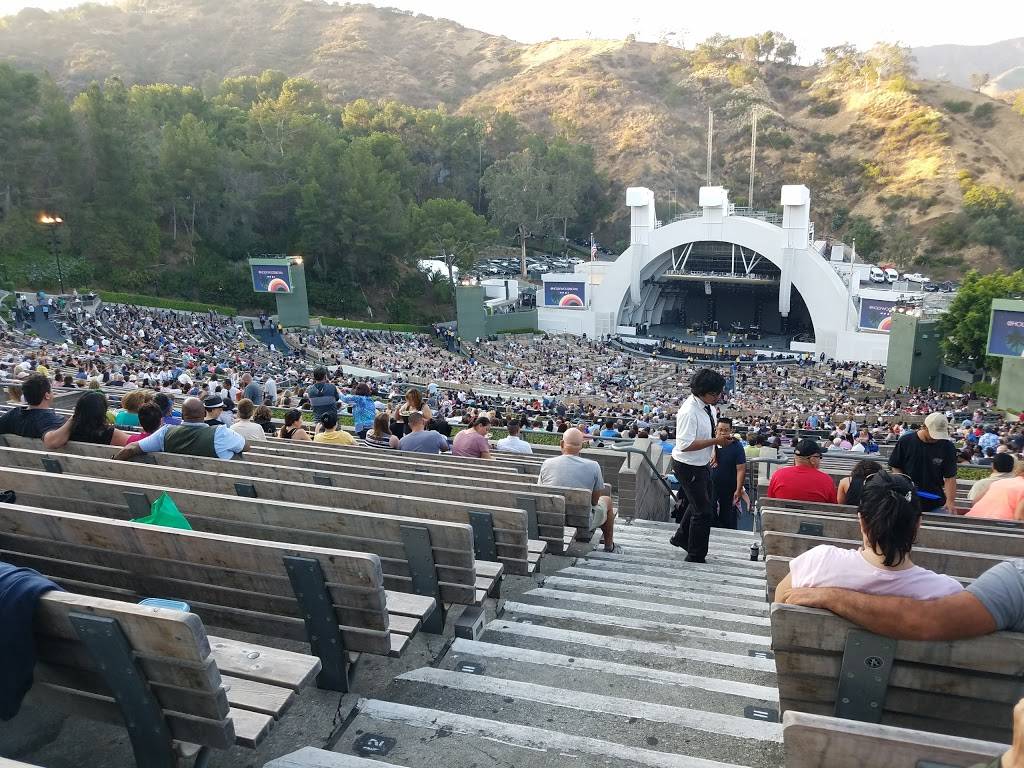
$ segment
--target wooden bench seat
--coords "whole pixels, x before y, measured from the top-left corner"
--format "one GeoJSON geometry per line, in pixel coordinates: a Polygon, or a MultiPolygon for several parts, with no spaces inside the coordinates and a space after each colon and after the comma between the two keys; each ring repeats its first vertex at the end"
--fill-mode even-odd
{"type": "Polygon", "coordinates": [[[28,701],[55,707],[91,719],[116,723],[133,722],[129,732],[138,767],[173,768],[177,754],[189,754],[197,748],[225,749],[235,745],[257,747],[293,702],[296,692],[309,685],[322,667],[317,657],[208,637],[200,618],[195,614],[66,592],[50,592],[40,598],[34,624],[37,665],[28,701]]]}
{"type": "Polygon", "coordinates": [[[0,560],[34,568],[68,589],[83,594],[134,602],[152,596],[186,601],[207,624],[274,637],[309,642],[322,667],[317,683],[322,687],[348,690],[350,651],[399,656],[423,622],[435,614],[436,600],[423,596],[385,591],[379,557],[369,554],[155,526],[76,513],[29,507],[21,504],[0,504],[0,560]]]}
{"type": "Polygon", "coordinates": [[[946,642],[895,641],[873,635],[827,611],[773,603],[771,610],[771,630],[782,710],[832,716],[1008,744],[1012,733],[1012,709],[1024,694],[1024,633],[1001,632],[974,639],[946,642]]]}
{"type": "Polygon", "coordinates": [[[786,768],[866,768],[919,768],[927,763],[936,768],[964,768],[979,764],[987,764],[1007,750],[1007,746],[996,743],[799,712],[790,710],[782,717],[786,768]]]}

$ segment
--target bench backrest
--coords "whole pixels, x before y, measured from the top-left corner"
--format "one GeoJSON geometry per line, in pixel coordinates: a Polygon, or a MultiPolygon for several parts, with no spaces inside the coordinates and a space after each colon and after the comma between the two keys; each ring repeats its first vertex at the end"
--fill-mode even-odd
{"type": "Polygon", "coordinates": [[[823,765],[832,768],[919,768],[923,761],[945,768],[965,768],[981,763],[988,764],[992,759],[1006,751],[1006,746],[996,743],[799,712],[790,710],[782,717],[786,768],[818,768],[823,765]]]}
{"type": "Polygon", "coordinates": [[[17,485],[19,501],[31,506],[94,515],[127,521],[145,516],[152,503],[166,491],[196,531],[253,539],[315,546],[374,554],[380,557],[386,588],[406,592],[414,591],[404,526],[413,525],[426,529],[442,600],[472,605],[476,580],[472,529],[468,525],[429,520],[415,520],[389,515],[307,506],[144,484],[27,470],[0,468],[0,479],[17,485]]]}
{"type": "Polygon", "coordinates": [[[176,739],[224,750],[234,745],[235,734],[226,691],[201,620],[194,614],[67,592],[50,592],[40,598],[34,621],[36,661],[34,694],[54,699],[71,710],[87,710],[92,718],[118,722],[120,712],[89,643],[99,642],[109,654],[118,652],[118,629],[134,657],[134,663],[161,708],[171,735],[176,739]]]}
{"type": "Polygon", "coordinates": [[[867,633],[830,612],[775,603],[771,610],[772,647],[775,657],[782,710],[826,715],[1004,743],[1011,740],[1013,707],[1024,694],[1024,634],[1003,632],[968,640],[945,642],[914,642],[889,640],[867,633]]]}
{"type": "MultiPolygon", "coordinates": [[[[992,519],[933,513],[923,513],[922,518],[922,526],[937,524],[944,527],[966,527],[978,529],[990,529],[1008,533],[1017,533],[1024,536],[1024,522],[992,519]]],[[[760,497],[757,502],[758,509],[767,508],[801,510],[806,510],[815,513],[832,513],[857,514],[857,507],[852,505],[843,505],[765,497],[760,497]]]]}
{"type": "Polygon", "coordinates": [[[95,596],[132,601],[154,596],[187,601],[200,618],[213,625],[305,641],[304,609],[298,602],[290,571],[296,563],[314,561],[321,572],[332,614],[349,650],[388,655],[392,648],[382,569],[377,555],[264,541],[115,520],[103,517],[29,507],[21,504],[0,504],[0,559],[40,571],[67,588],[95,596]]]}

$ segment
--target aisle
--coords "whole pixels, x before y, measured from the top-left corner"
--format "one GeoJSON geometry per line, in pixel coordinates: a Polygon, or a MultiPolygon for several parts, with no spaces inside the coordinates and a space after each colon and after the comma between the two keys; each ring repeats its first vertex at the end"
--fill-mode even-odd
{"type": "Polygon", "coordinates": [[[777,767],[783,763],[774,663],[770,657],[768,605],[764,602],[764,564],[749,561],[750,532],[714,531],[707,565],[683,563],[684,552],[667,544],[673,525],[640,521],[617,528],[616,539],[626,550],[619,556],[593,551],[547,577],[538,577],[536,586],[502,604],[500,617],[489,622],[479,641],[457,639],[436,666],[415,669],[397,677],[379,700],[363,700],[335,750],[351,754],[359,738],[381,738],[389,751],[374,761],[412,767],[537,766],[707,768],[724,765],[777,767]]]}

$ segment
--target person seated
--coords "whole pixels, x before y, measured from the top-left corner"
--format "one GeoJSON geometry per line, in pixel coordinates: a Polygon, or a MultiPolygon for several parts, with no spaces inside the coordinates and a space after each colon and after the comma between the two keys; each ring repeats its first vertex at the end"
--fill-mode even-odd
{"type": "Polygon", "coordinates": [[[11,409],[0,417],[0,434],[10,434],[22,437],[42,439],[44,447],[50,449],[62,447],[67,441],[66,433],[58,431],[67,422],[52,409],[53,398],[51,384],[48,378],[39,374],[33,373],[20,385],[19,399],[12,398],[16,404],[24,400],[25,405],[11,409]]]}
{"type": "Polygon", "coordinates": [[[253,421],[254,414],[256,409],[253,401],[248,398],[243,398],[238,403],[237,408],[238,416],[233,422],[230,428],[234,431],[251,441],[259,441],[267,439],[263,427],[253,421]]]}
{"type": "Polygon", "coordinates": [[[253,422],[261,427],[267,436],[271,436],[275,434],[276,430],[273,424],[273,413],[270,406],[264,404],[257,407],[254,413],[253,422]]]}
{"type": "Polygon", "coordinates": [[[444,453],[450,451],[448,440],[438,432],[426,429],[426,420],[421,412],[413,411],[407,415],[407,427],[409,431],[404,434],[399,442],[399,450],[432,454],[444,453]]]}
{"type": "Polygon", "coordinates": [[[600,464],[596,461],[579,456],[585,440],[582,430],[571,428],[562,434],[561,444],[562,455],[549,458],[544,461],[539,472],[538,485],[584,489],[591,492],[591,529],[601,527],[604,543],[604,549],[608,552],[621,553],[623,549],[613,543],[615,514],[611,496],[607,495],[600,464]]]}
{"type": "Polygon", "coordinates": [[[304,430],[302,420],[302,412],[297,409],[291,409],[285,415],[284,420],[284,424],[278,432],[277,437],[288,440],[301,441],[310,441],[311,439],[308,433],[304,430]]]}
{"type": "Polygon", "coordinates": [[[864,483],[857,512],[864,546],[857,551],[828,545],[819,545],[793,559],[790,564],[790,571],[776,589],[776,600],[780,601],[792,588],[813,587],[838,587],[873,594],[933,599],[962,592],[961,584],[951,577],[929,571],[913,564],[909,555],[921,523],[921,509],[915,486],[909,477],[882,471],[867,476],[864,483]]]}
{"type": "Polygon", "coordinates": [[[497,441],[495,445],[496,450],[500,452],[507,452],[523,454],[533,454],[531,445],[526,441],[519,438],[520,430],[520,423],[517,421],[510,421],[507,426],[508,436],[497,441]]]}
{"type": "Polygon", "coordinates": [[[138,416],[142,432],[129,435],[125,444],[129,445],[145,438],[159,430],[163,423],[163,414],[158,404],[153,401],[143,403],[139,408],[138,416]]]}
{"type": "Polygon", "coordinates": [[[452,444],[452,455],[456,456],[487,459],[491,459],[490,445],[487,438],[490,426],[490,419],[485,416],[481,416],[473,421],[471,426],[457,433],[452,444]]]}
{"type": "Polygon", "coordinates": [[[136,389],[127,393],[122,397],[121,404],[121,408],[116,412],[114,422],[115,426],[140,426],[138,412],[141,405],[153,399],[155,393],[150,390],[146,389],[136,389]]]}
{"type": "Polygon", "coordinates": [[[833,587],[792,588],[788,591],[776,590],[776,602],[828,610],[874,633],[899,640],[944,641],[978,637],[998,631],[1024,632],[1024,557],[999,563],[984,572],[962,591],[936,599],[924,600],[907,597],[886,596],[833,587]]]}
{"type": "Polygon", "coordinates": [[[1024,463],[1021,463],[1014,475],[1008,478],[997,480],[990,485],[981,499],[975,503],[966,513],[967,517],[1024,521],[1024,463]]]}
{"type": "Polygon", "coordinates": [[[128,434],[108,423],[107,402],[106,397],[98,391],[88,391],[77,401],[72,416],[56,432],[48,448],[60,448],[70,441],[104,445],[123,446],[127,444],[128,434]]]}
{"type": "Polygon", "coordinates": [[[794,466],[779,468],[773,472],[769,484],[768,497],[772,498],[826,503],[831,504],[837,503],[836,488],[831,477],[819,469],[822,457],[822,449],[814,439],[804,438],[797,445],[794,452],[794,466]]]}
{"type": "Polygon", "coordinates": [[[853,468],[849,476],[841,479],[837,487],[837,503],[859,507],[864,480],[869,476],[884,469],[877,461],[866,459],[858,462],[853,468]]]}
{"type": "Polygon", "coordinates": [[[244,437],[221,424],[211,426],[205,422],[206,410],[203,401],[195,397],[189,397],[182,404],[182,424],[173,426],[164,426],[151,435],[123,448],[113,458],[119,460],[131,460],[140,455],[164,452],[178,454],[231,460],[249,448],[250,444],[244,437]]]}
{"type": "Polygon", "coordinates": [[[335,445],[356,445],[356,441],[354,437],[345,430],[338,429],[338,417],[337,412],[323,412],[319,418],[313,439],[313,442],[335,445]]]}
{"type": "Polygon", "coordinates": [[[368,430],[363,438],[363,443],[370,447],[389,449],[399,449],[399,439],[390,430],[390,415],[386,412],[379,412],[374,419],[373,426],[368,430]]]}
{"type": "Polygon", "coordinates": [[[1016,462],[1012,454],[1007,452],[1003,452],[996,455],[993,459],[992,470],[989,476],[974,482],[968,493],[968,500],[975,504],[984,496],[991,485],[998,480],[1007,479],[1013,477],[1016,462]]]}

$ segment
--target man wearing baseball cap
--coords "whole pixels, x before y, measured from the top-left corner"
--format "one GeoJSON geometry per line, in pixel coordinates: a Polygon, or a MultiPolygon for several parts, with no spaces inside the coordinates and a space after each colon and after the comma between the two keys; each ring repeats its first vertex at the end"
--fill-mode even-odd
{"type": "Polygon", "coordinates": [[[957,452],[949,431],[949,424],[945,415],[939,412],[933,412],[926,417],[922,427],[900,438],[889,459],[889,466],[893,471],[910,476],[916,485],[923,512],[942,512],[955,513],[955,502],[957,467],[957,452]]]}
{"type": "Polygon", "coordinates": [[[799,441],[794,451],[794,466],[780,468],[772,473],[768,493],[769,498],[819,502],[833,504],[837,503],[836,487],[832,477],[820,470],[822,451],[818,443],[813,439],[805,438],[799,441]]]}

